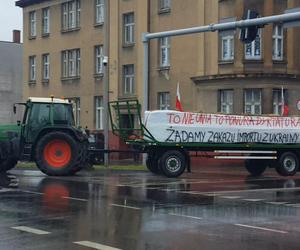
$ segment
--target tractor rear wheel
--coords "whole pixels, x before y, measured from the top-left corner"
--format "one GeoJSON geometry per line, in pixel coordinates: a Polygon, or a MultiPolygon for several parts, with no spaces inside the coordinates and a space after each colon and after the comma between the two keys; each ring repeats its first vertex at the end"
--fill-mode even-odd
{"type": "Polygon", "coordinates": [[[87,140],[85,141],[84,141],[79,144],[78,145],[79,151],[78,149],[78,154],[77,161],[74,168],[73,169],[73,174],[74,174],[80,171],[85,168],[92,167],[88,159],[88,140],[87,140]]]}
{"type": "Polygon", "coordinates": [[[80,146],[81,146],[72,136],[66,133],[62,132],[50,132],[42,137],[38,142],[36,148],[35,155],[36,163],[39,169],[44,173],[51,176],[63,176],[72,175],[80,169],[79,165],[78,165],[81,161],[80,157],[82,157],[80,146]]]}
{"type": "Polygon", "coordinates": [[[0,162],[0,172],[5,172],[15,167],[18,161],[14,158],[13,157],[9,157],[9,158],[4,160],[0,162]]]}

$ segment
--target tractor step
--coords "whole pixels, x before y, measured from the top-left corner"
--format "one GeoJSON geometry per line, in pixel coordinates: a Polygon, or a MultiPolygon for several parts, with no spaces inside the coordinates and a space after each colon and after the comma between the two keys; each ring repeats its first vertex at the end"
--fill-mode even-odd
{"type": "Polygon", "coordinates": [[[25,159],[23,160],[30,160],[31,158],[32,148],[32,144],[25,144],[23,150],[23,157],[21,157],[25,159]]]}

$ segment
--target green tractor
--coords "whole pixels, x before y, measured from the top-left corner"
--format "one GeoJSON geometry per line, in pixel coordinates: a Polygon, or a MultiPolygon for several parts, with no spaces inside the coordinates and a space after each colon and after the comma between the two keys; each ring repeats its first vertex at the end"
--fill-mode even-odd
{"type": "Polygon", "coordinates": [[[52,98],[29,98],[27,102],[14,105],[14,111],[16,114],[16,105],[23,105],[25,108],[23,120],[14,125],[0,125],[0,172],[5,172],[13,168],[19,160],[24,161],[30,161],[35,162],[37,166],[43,173],[53,176],[61,176],[72,175],[81,170],[86,165],[88,157],[88,137],[85,131],[75,126],[72,103],[68,100],[52,98]]]}

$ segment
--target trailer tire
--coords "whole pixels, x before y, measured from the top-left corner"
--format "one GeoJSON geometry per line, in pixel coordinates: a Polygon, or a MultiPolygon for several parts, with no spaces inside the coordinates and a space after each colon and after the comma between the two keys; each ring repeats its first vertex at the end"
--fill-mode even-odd
{"type": "Polygon", "coordinates": [[[276,170],[280,175],[285,176],[292,176],[296,174],[299,168],[299,162],[298,155],[292,152],[286,152],[282,153],[279,159],[279,161],[276,167],[276,170]]]}
{"type": "Polygon", "coordinates": [[[250,174],[255,177],[262,175],[265,171],[267,167],[267,162],[263,160],[251,160],[249,159],[245,161],[245,167],[250,174]]]}
{"type": "Polygon", "coordinates": [[[186,158],[184,154],[180,151],[176,150],[169,150],[164,153],[160,159],[160,168],[162,172],[166,177],[173,178],[180,176],[185,170],[186,166],[186,158]]]}
{"type": "Polygon", "coordinates": [[[160,174],[161,172],[159,166],[159,161],[155,159],[150,159],[149,154],[146,160],[146,166],[149,171],[155,174],[160,174]]]}
{"type": "Polygon", "coordinates": [[[44,173],[51,176],[64,176],[73,175],[78,169],[78,164],[80,161],[81,154],[80,153],[80,146],[78,146],[78,142],[70,135],[66,133],[62,132],[50,132],[41,138],[38,142],[36,148],[35,155],[36,163],[39,169],[44,173]]]}
{"type": "Polygon", "coordinates": [[[2,172],[2,173],[10,170],[14,168],[16,165],[18,161],[19,160],[14,159],[16,158],[10,157],[7,159],[6,159],[1,162],[0,163],[0,172],[2,172]]]}

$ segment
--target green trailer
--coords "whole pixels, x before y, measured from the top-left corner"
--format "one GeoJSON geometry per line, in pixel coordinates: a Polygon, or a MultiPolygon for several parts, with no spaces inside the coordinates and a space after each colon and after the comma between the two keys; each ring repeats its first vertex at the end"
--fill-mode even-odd
{"type": "MultiPolygon", "coordinates": [[[[191,167],[191,155],[195,156],[199,152],[208,152],[208,154],[201,154],[201,157],[205,156],[223,160],[228,159],[238,159],[245,160],[245,166],[249,173],[254,176],[259,176],[269,167],[275,168],[278,173],[283,176],[291,176],[296,174],[299,168],[300,156],[300,143],[295,140],[287,141],[290,139],[281,136],[282,143],[262,143],[245,140],[237,143],[205,142],[175,141],[159,141],[153,134],[142,119],[141,106],[137,100],[121,100],[110,102],[109,108],[110,118],[113,133],[123,139],[126,143],[130,145],[141,153],[147,153],[146,165],[149,170],[156,174],[162,174],[168,177],[178,177],[186,170],[190,171],[191,167]],[[287,143],[282,140],[285,139],[287,143]]],[[[298,124],[295,120],[295,131],[294,135],[296,139],[300,138],[300,134],[297,129],[298,124]]],[[[277,120],[283,118],[275,118],[273,120],[277,120]]]]}

